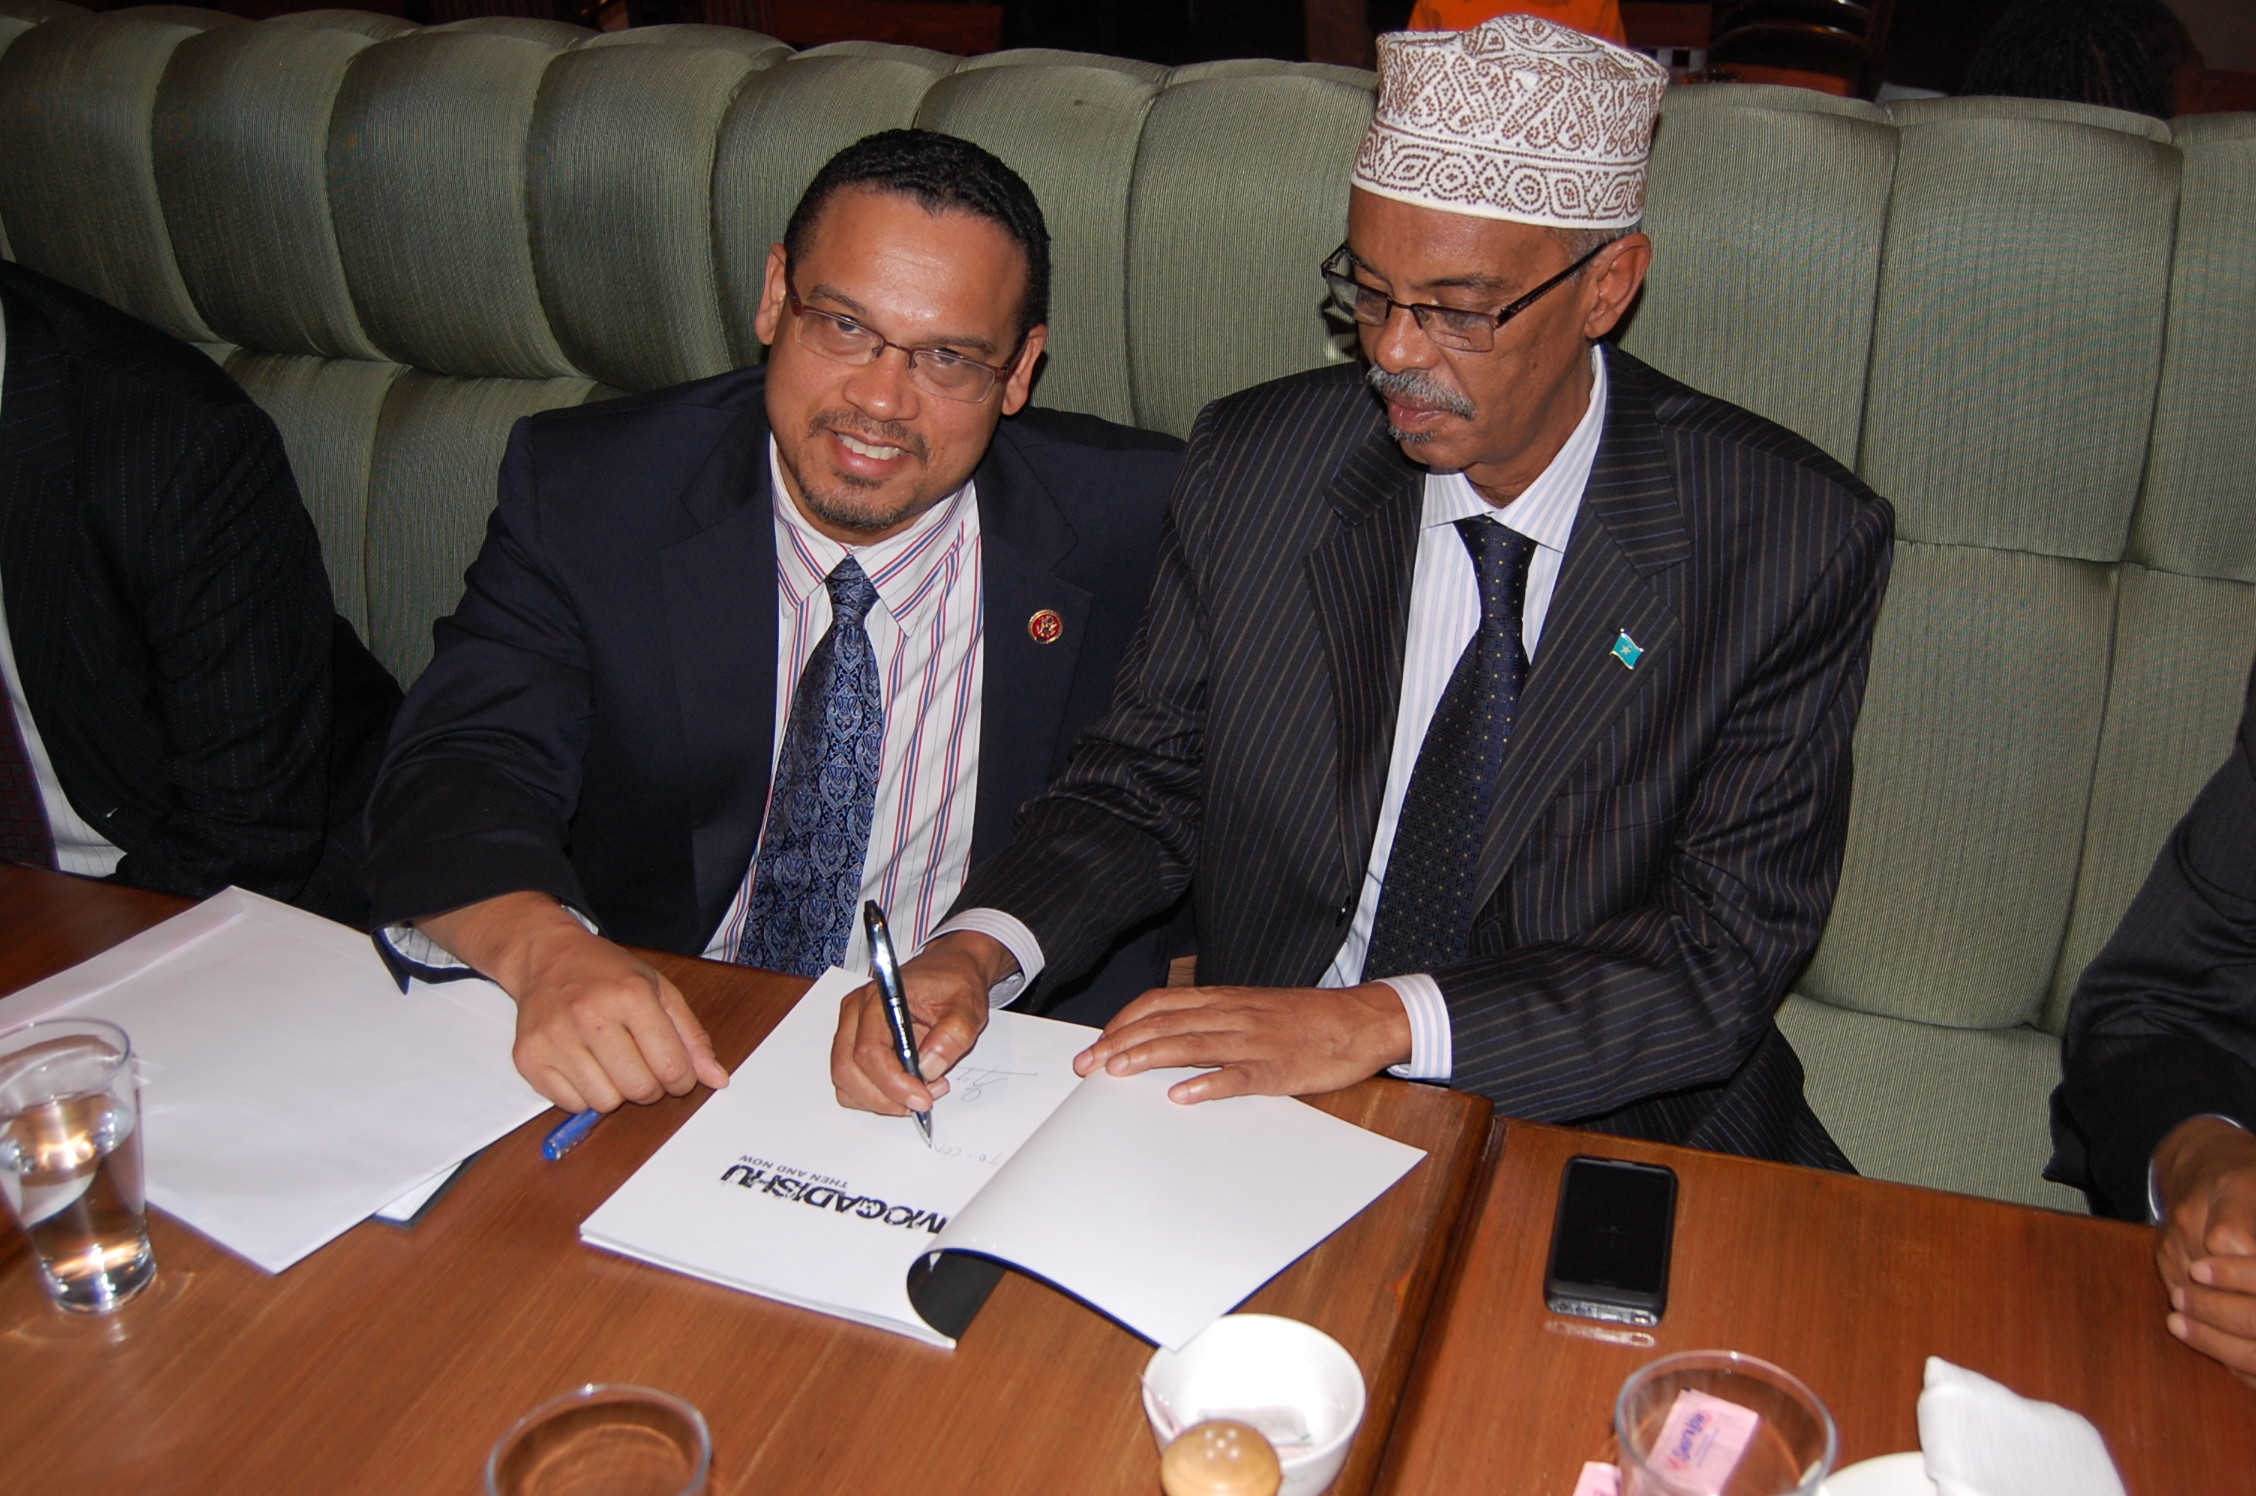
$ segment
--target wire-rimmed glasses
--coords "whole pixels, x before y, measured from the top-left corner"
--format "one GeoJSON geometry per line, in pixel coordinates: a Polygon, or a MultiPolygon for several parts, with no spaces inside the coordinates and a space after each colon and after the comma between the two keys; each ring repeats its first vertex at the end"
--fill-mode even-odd
{"type": "Polygon", "coordinates": [[[804,305],[787,283],[786,291],[798,345],[830,361],[856,366],[872,364],[889,349],[897,349],[906,355],[910,377],[920,389],[940,398],[971,403],[982,402],[1011,371],[1010,361],[1000,366],[989,365],[944,348],[908,346],[894,343],[850,316],[804,305]]]}
{"type": "Polygon", "coordinates": [[[1330,306],[1340,315],[1366,326],[1383,327],[1396,309],[1411,313],[1423,333],[1438,346],[1466,352],[1487,352],[1493,348],[1496,331],[1591,262],[1608,244],[1597,245],[1557,274],[1498,311],[1491,312],[1425,303],[1402,303],[1357,280],[1352,272],[1356,262],[1344,244],[1320,268],[1329,289],[1330,306]]]}

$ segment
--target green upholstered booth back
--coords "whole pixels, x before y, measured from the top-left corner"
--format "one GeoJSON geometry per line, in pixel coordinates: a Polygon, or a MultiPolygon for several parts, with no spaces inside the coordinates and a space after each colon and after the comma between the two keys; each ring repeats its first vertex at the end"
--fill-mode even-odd
{"type": "Polygon", "coordinates": [[[1760,86],[1678,89],[1670,95],[1656,136],[1645,223],[1659,250],[1623,345],[1637,356],[1794,429],[1846,465],[1856,460],[1898,133],[1879,108],[1806,90],[1760,86]]]}
{"type": "MultiPolygon", "coordinates": [[[[870,131],[915,123],[968,136],[1013,163],[1041,196],[1056,243],[1052,338],[1037,400],[1182,434],[1218,394],[1345,356],[1314,272],[1343,234],[1349,165],[1373,103],[1368,72],[1243,61],[1177,68],[1042,50],[966,58],[858,42],[794,52],[756,32],[688,25],[603,34],[503,17],[429,28],[344,10],[253,23],[169,5],[91,16],[60,0],[0,0],[0,248],[206,348],[276,417],[321,534],[340,607],[404,681],[419,673],[481,536],[508,427],[525,413],[711,374],[760,357],[752,321],[765,257],[804,185],[829,154],[870,131]]],[[[1824,943],[1781,1017],[1808,1064],[1812,1100],[1859,1164],[1894,1177],[2059,1204],[2067,1195],[2036,1180],[2065,999],[2228,738],[2256,635],[2256,116],[2161,122],[2077,105],[1975,98],[1881,108],[1802,91],[1741,85],[1674,90],[1657,136],[1647,221],[1657,259],[1623,343],[1664,370],[1794,427],[1888,495],[1901,518],[1897,573],[1875,647],[1840,898],[1824,943]]]]}

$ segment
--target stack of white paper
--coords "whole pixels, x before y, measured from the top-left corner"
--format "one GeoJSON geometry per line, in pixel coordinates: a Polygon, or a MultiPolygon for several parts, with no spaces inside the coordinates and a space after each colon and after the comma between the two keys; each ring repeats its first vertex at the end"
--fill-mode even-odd
{"type": "Polygon", "coordinates": [[[150,1201],[268,1271],[278,1272],[547,1108],[511,1063],[515,1012],[505,993],[479,980],[399,990],[363,934],[252,893],[230,889],[92,959],[0,1001],[0,1028],[39,1017],[102,1018],[124,1027],[139,1058],[144,1159],[150,1201]]]}

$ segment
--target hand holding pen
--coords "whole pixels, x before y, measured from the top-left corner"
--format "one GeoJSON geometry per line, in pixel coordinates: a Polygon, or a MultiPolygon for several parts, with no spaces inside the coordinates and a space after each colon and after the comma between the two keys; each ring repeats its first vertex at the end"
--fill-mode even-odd
{"type": "Polygon", "coordinates": [[[950,1086],[942,1076],[967,1055],[978,1042],[990,1017],[989,988],[1009,972],[990,979],[978,957],[983,946],[1002,947],[988,936],[962,932],[938,936],[899,968],[916,1038],[920,1074],[905,1072],[875,983],[856,990],[842,1001],[831,1056],[832,1079],[840,1105],[894,1117],[929,1108],[950,1086]]]}
{"type": "MultiPolygon", "coordinates": [[[[880,995],[884,1016],[897,1060],[908,1077],[921,1083],[923,1078],[918,1046],[901,972],[882,911],[874,901],[865,901],[863,917],[873,976],[880,995]]],[[[911,1114],[928,1148],[932,1142],[931,1109],[911,1109],[911,1114]]]]}

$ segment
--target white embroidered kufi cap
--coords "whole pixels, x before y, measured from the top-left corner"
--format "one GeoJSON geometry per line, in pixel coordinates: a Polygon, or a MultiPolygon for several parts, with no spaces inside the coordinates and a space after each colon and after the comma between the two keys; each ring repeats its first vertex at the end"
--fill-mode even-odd
{"type": "Polygon", "coordinates": [[[1394,32],[1378,38],[1379,95],[1375,114],[1355,162],[1353,185],[1382,196],[1455,213],[1570,229],[1626,228],[1641,219],[1653,124],[1669,79],[1665,70],[1649,58],[1546,20],[1511,13],[1464,32],[1394,32]]]}

